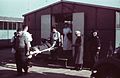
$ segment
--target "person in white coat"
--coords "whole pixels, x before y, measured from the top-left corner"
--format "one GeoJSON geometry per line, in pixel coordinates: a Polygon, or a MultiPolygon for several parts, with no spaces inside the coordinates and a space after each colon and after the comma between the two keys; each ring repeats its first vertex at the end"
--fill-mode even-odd
{"type": "Polygon", "coordinates": [[[69,23],[66,21],[64,25],[63,32],[63,51],[66,59],[67,58],[69,60],[71,60],[72,56],[72,46],[71,48],[72,44],[72,32],[70,27],[70,23],[69,23]]]}

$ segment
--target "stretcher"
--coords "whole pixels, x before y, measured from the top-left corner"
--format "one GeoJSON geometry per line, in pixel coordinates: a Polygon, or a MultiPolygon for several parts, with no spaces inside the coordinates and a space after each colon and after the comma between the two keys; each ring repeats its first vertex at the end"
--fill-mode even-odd
{"type": "Polygon", "coordinates": [[[29,53],[28,58],[32,58],[33,55],[36,56],[39,54],[43,53],[48,51],[49,53],[52,49],[53,50],[57,47],[51,48],[51,47],[46,49],[40,50],[37,48],[35,48],[35,51],[30,51],[30,55],[29,53]]]}

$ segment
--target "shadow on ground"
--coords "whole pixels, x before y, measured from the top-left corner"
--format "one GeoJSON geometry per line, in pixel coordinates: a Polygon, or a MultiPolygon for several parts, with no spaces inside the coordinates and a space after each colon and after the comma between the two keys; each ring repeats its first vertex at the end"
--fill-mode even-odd
{"type": "MultiPolygon", "coordinates": [[[[39,69],[36,68],[36,69],[30,71],[30,73],[26,75],[18,77],[16,75],[17,72],[16,69],[14,57],[14,54],[11,53],[11,49],[7,49],[3,50],[0,50],[0,78],[87,78],[89,77],[84,77],[68,74],[70,75],[66,74],[57,72],[52,73],[54,72],[43,71],[41,70],[40,72],[39,69]]],[[[32,62],[33,60],[33,65],[37,67],[54,68],[57,68],[57,66],[50,66],[48,65],[50,61],[49,61],[45,58],[48,58],[44,56],[44,57],[33,58],[32,62]]],[[[52,61],[53,65],[55,62],[52,61]]],[[[58,65],[58,68],[61,68],[61,66],[59,67],[58,65]]]]}
{"type": "Polygon", "coordinates": [[[16,76],[16,73],[18,72],[11,70],[0,70],[0,78],[87,78],[89,77],[84,77],[76,76],[68,75],[64,74],[56,73],[47,72],[39,73],[32,71],[26,75],[18,76],[16,76]]]}

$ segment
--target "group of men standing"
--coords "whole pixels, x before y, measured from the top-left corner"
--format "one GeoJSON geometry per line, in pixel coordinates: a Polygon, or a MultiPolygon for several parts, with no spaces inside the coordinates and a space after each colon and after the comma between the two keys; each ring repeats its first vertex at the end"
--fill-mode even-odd
{"type": "MultiPolygon", "coordinates": [[[[70,25],[67,21],[64,25],[63,31],[63,35],[62,38],[60,32],[57,31],[56,26],[53,26],[52,28],[52,32],[50,36],[51,40],[52,47],[51,50],[54,47],[59,47],[56,49],[57,50],[51,51],[51,55],[53,59],[56,58],[59,53],[58,52],[60,51],[59,46],[62,46],[63,48],[63,53],[65,57],[69,60],[72,60],[74,64],[76,70],[78,70],[82,69],[83,63],[83,52],[81,52],[81,48],[82,38],[81,32],[78,30],[75,31],[76,39],[74,44],[72,44],[72,31],[70,27],[70,25]],[[74,49],[75,53],[73,55],[72,51],[72,47],[74,47],[74,49]]],[[[20,75],[27,74],[28,72],[28,68],[27,55],[31,54],[30,53],[30,49],[31,45],[30,42],[32,41],[32,37],[30,33],[26,31],[28,30],[28,26],[24,26],[24,28],[23,29],[19,28],[15,34],[15,35],[11,41],[13,43],[13,47],[15,50],[15,58],[17,69],[18,74],[16,75],[20,75]],[[23,74],[22,69],[24,69],[24,73],[23,74]]],[[[92,68],[95,62],[95,58],[96,54],[99,54],[99,51],[101,47],[100,42],[100,40],[98,36],[97,31],[93,31],[91,34],[90,41],[89,39],[90,45],[92,47],[88,47],[90,48],[91,55],[90,53],[91,59],[91,68],[92,68]]]]}
{"type": "MultiPolygon", "coordinates": [[[[82,49],[83,46],[81,45],[83,40],[82,39],[83,36],[81,35],[82,33],[78,30],[75,31],[76,39],[74,44],[71,42],[73,41],[72,38],[72,32],[73,34],[71,27],[70,28],[71,24],[70,26],[71,23],[69,22],[65,22],[64,25],[63,30],[63,34],[62,32],[63,36],[63,43],[62,42],[63,46],[62,44],[63,50],[63,56],[69,60],[67,61],[73,61],[70,63],[73,63],[75,68],[73,69],[77,70],[81,70],[83,66],[83,55],[84,57],[83,53],[84,54],[81,49],[82,49]],[[73,53],[72,47],[74,47],[74,51],[76,52],[73,53]]],[[[91,31],[90,36],[88,40],[89,46],[90,56],[89,54],[91,62],[90,68],[92,69],[95,63],[96,57],[97,56],[99,56],[99,54],[101,47],[100,40],[98,35],[98,31],[94,30],[92,30],[92,33],[91,31]]],[[[56,27],[53,27],[53,32],[54,34],[56,33],[56,37],[51,36],[53,37],[53,41],[57,40],[55,41],[59,42],[62,41],[61,39],[60,41],[60,37],[61,37],[59,32],[57,31],[56,27]],[[56,32],[54,32],[55,29],[56,32]],[[59,35],[57,34],[58,32],[59,34],[59,35]],[[54,39],[55,38],[57,39],[54,39]]],[[[56,51],[55,57],[58,53],[56,51]]]]}

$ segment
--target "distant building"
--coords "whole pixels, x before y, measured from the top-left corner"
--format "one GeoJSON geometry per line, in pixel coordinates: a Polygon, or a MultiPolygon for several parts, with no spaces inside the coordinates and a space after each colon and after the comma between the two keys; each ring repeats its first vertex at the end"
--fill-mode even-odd
{"type": "Polygon", "coordinates": [[[62,30],[64,26],[64,20],[71,21],[71,26],[73,34],[73,44],[75,40],[74,30],[80,30],[82,33],[83,37],[83,41],[84,41],[82,45],[83,46],[82,48],[84,52],[84,64],[89,66],[90,62],[92,61],[88,58],[90,58],[89,54],[90,55],[88,43],[89,41],[87,38],[89,35],[92,29],[95,29],[99,31],[99,35],[101,40],[101,46],[102,44],[101,50],[101,54],[100,52],[101,57],[105,57],[109,49],[109,43],[112,42],[113,49],[115,48],[116,32],[116,13],[120,14],[120,8],[116,8],[104,6],[95,5],[82,3],[77,2],[66,1],[62,1],[55,3],[45,7],[39,9],[31,12],[24,15],[24,24],[28,25],[30,29],[30,31],[33,35],[33,45],[40,43],[41,38],[48,38],[50,35],[51,27],[56,23],[58,24],[57,28],[62,34],[62,30]]]}
{"type": "Polygon", "coordinates": [[[1,45],[0,46],[1,47],[10,46],[8,45],[9,43],[9,39],[11,39],[13,37],[14,33],[18,27],[22,27],[23,22],[23,18],[19,18],[7,17],[0,16],[0,44],[3,44],[1,45]]]}

